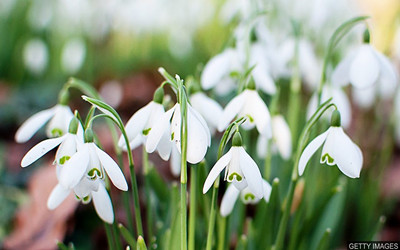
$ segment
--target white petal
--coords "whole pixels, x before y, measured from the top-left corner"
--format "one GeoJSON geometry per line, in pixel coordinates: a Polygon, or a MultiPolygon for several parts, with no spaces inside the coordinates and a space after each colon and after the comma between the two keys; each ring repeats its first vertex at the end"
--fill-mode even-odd
{"type": "Polygon", "coordinates": [[[171,152],[173,146],[174,146],[170,139],[171,139],[170,131],[165,130],[165,131],[161,138],[159,143],[158,144],[156,149],[160,157],[165,161],[166,161],[169,159],[171,152]]]}
{"type": "Polygon", "coordinates": [[[290,128],[284,119],[282,115],[277,115],[272,118],[273,137],[280,153],[283,159],[287,160],[290,158],[292,150],[292,144],[290,128]]]}
{"type": "Polygon", "coordinates": [[[229,74],[231,70],[230,67],[231,54],[232,54],[234,50],[232,49],[226,49],[226,50],[212,58],[206,65],[201,75],[201,84],[204,89],[207,90],[213,87],[225,76],[229,74]]]}
{"type": "MultiPolygon", "coordinates": [[[[181,167],[181,162],[180,155],[177,148],[174,145],[170,148],[172,149],[171,152],[170,166],[172,174],[176,177],[177,177],[180,175],[181,167]]],[[[172,143],[171,144],[172,146],[172,143]]]]}
{"type": "Polygon", "coordinates": [[[378,59],[380,63],[380,67],[379,86],[380,93],[383,98],[390,98],[395,92],[397,84],[397,75],[395,70],[393,66],[387,57],[386,57],[381,53],[375,50],[375,54],[378,59]]]}
{"type": "Polygon", "coordinates": [[[300,176],[302,175],[309,160],[312,156],[324,142],[328,134],[329,130],[328,128],[328,130],[315,138],[308,144],[302,153],[302,154],[299,160],[298,168],[298,172],[300,176]]]}
{"type": "Polygon", "coordinates": [[[364,45],[360,47],[354,59],[351,64],[350,71],[350,80],[353,85],[358,88],[366,88],[373,85],[377,81],[379,74],[379,63],[377,58],[374,54],[373,48],[369,45],[364,45]]]}
{"type": "Polygon", "coordinates": [[[62,169],[60,175],[60,183],[64,188],[71,189],[75,187],[79,182],[85,173],[86,170],[89,164],[89,154],[88,143],[85,143],[85,144],[80,151],[73,155],[67,163],[62,169]]]}
{"type": "Polygon", "coordinates": [[[266,202],[269,202],[269,199],[271,194],[272,188],[270,184],[265,180],[263,178],[263,197],[266,202]]]}
{"type": "Polygon", "coordinates": [[[199,92],[194,94],[190,97],[190,100],[193,108],[196,110],[203,116],[207,123],[211,133],[213,133],[216,128],[218,127],[218,123],[219,119],[222,115],[223,111],[222,107],[214,100],[205,95],[204,93],[199,92]]]}
{"type": "Polygon", "coordinates": [[[16,142],[21,143],[28,141],[50,118],[54,115],[55,111],[55,107],[39,112],[32,116],[22,124],[20,128],[16,131],[15,138],[16,142]]]}
{"type": "MultiPolygon", "coordinates": [[[[125,128],[128,138],[130,142],[134,140],[145,128],[145,126],[147,123],[151,112],[153,108],[153,102],[150,102],[150,103],[138,110],[128,121],[125,126],[125,128]]],[[[125,140],[121,134],[118,144],[121,148],[125,144],[125,140]]]]}
{"type": "Polygon", "coordinates": [[[336,67],[332,74],[331,78],[332,84],[338,87],[341,87],[346,85],[349,84],[350,80],[350,68],[355,56],[355,52],[352,52],[341,61],[336,67]]]}
{"type": "Polygon", "coordinates": [[[259,133],[270,138],[272,134],[271,119],[269,111],[267,107],[264,102],[255,90],[245,90],[244,93],[246,93],[246,103],[243,110],[239,113],[242,115],[248,115],[253,119],[259,133]]]}
{"type": "Polygon", "coordinates": [[[336,143],[335,147],[331,148],[330,154],[334,159],[339,169],[346,175],[351,178],[359,178],[363,162],[363,158],[362,153],[359,147],[346,135],[341,127],[334,128],[328,137],[335,137],[335,141],[336,143]]]}
{"type": "Polygon", "coordinates": [[[112,205],[111,200],[104,186],[105,185],[100,184],[97,192],[95,191],[92,192],[93,202],[96,211],[100,218],[104,221],[110,224],[112,224],[114,220],[114,214],[112,205]]]}
{"type": "Polygon", "coordinates": [[[205,181],[203,188],[203,194],[205,194],[213,184],[214,182],[222,171],[228,164],[230,162],[232,153],[231,154],[232,147],[227,153],[220,158],[212,168],[205,181]]]}
{"type": "Polygon", "coordinates": [[[60,131],[62,136],[68,132],[70,122],[74,115],[69,107],[69,106],[58,104],[55,108],[55,112],[48,125],[47,126],[46,133],[48,137],[50,137],[61,136],[57,134],[58,133],[54,134],[54,130],[60,131]]]}
{"type": "Polygon", "coordinates": [[[246,96],[243,92],[231,100],[225,108],[221,117],[218,124],[218,129],[220,132],[227,128],[230,123],[240,111],[243,107],[245,100],[246,96]]]}
{"type": "Polygon", "coordinates": [[[77,152],[77,136],[69,133],[68,132],[65,136],[65,138],[57,150],[56,155],[56,160],[55,160],[58,165],[63,165],[65,164],[67,159],[64,158],[64,162],[62,163],[59,161],[64,157],[70,157],[77,152]]]}
{"type": "Polygon", "coordinates": [[[187,117],[188,130],[187,143],[187,161],[193,164],[197,163],[204,159],[207,149],[211,142],[210,132],[203,118],[188,104],[187,117]]]}
{"type": "Polygon", "coordinates": [[[94,144],[93,145],[95,148],[97,156],[98,156],[100,161],[104,168],[111,181],[117,188],[121,190],[126,191],[128,190],[128,186],[124,176],[120,168],[116,162],[107,154],[99,148],[94,144]]]}
{"type": "Polygon", "coordinates": [[[101,186],[99,179],[92,180],[85,176],[80,181],[73,189],[75,195],[81,199],[86,198],[84,197],[90,196],[92,191],[97,191],[99,187],[100,184],[101,186]]]}
{"type": "Polygon", "coordinates": [[[254,194],[257,198],[261,199],[263,195],[263,187],[261,174],[259,169],[257,165],[254,161],[247,153],[244,149],[243,147],[239,147],[240,161],[240,166],[244,176],[250,189],[254,194]]]}
{"type": "Polygon", "coordinates": [[[240,192],[234,185],[229,185],[222,199],[221,203],[220,212],[221,216],[225,217],[231,213],[238,197],[240,192]]]}
{"type": "Polygon", "coordinates": [[[163,114],[150,131],[147,137],[146,146],[146,151],[150,153],[154,152],[162,137],[166,130],[169,131],[170,129],[170,121],[171,117],[175,110],[176,105],[174,107],[170,109],[170,110],[163,114]]]}
{"type": "Polygon", "coordinates": [[[261,65],[256,65],[251,74],[252,74],[255,83],[258,88],[264,92],[268,94],[272,95],[276,93],[276,89],[274,81],[270,75],[267,71],[267,69],[261,67],[261,65]]]}
{"type": "Polygon", "coordinates": [[[375,100],[376,92],[376,86],[370,86],[370,87],[362,89],[353,88],[352,91],[352,96],[354,100],[355,103],[360,107],[365,109],[370,107],[374,104],[375,100]]]}
{"type": "Polygon", "coordinates": [[[52,191],[48,199],[47,204],[48,209],[52,210],[59,206],[65,199],[69,194],[71,190],[63,188],[60,184],[57,184],[53,190],[52,191]]]}
{"type": "Polygon", "coordinates": [[[266,157],[268,148],[268,138],[260,134],[257,140],[257,153],[258,157],[262,158],[266,157]]]}
{"type": "Polygon", "coordinates": [[[50,139],[45,140],[41,142],[28,151],[26,155],[23,158],[21,162],[21,166],[23,167],[27,167],[45,154],[60,144],[65,138],[65,136],[62,136],[62,137],[50,139]]]}

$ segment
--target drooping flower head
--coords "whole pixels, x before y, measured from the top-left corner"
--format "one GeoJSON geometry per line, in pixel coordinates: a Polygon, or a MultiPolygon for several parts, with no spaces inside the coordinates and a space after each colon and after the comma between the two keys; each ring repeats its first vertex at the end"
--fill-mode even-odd
{"type": "Polygon", "coordinates": [[[203,188],[203,193],[206,193],[213,184],[218,177],[221,172],[225,169],[225,180],[232,183],[238,190],[242,190],[248,186],[250,190],[255,197],[260,199],[263,195],[263,187],[261,174],[257,165],[254,160],[250,157],[242,146],[242,142],[241,137],[239,132],[236,132],[232,140],[232,146],[230,150],[218,160],[211,170],[208,176],[205,181],[203,188]]]}
{"type": "Polygon", "coordinates": [[[322,146],[322,152],[320,160],[321,164],[325,163],[331,166],[337,165],[340,171],[351,178],[359,178],[363,162],[363,157],[360,149],[344,132],[341,126],[339,111],[335,110],[332,115],[331,127],[325,132],[318,136],[307,145],[302,154],[299,161],[298,170],[300,176],[303,174],[308,161],[317,150],[322,146]]]}
{"type": "Polygon", "coordinates": [[[257,197],[254,194],[249,187],[247,187],[242,190],[237,189],[236,186],[231,184],[227,189],[222,199],[220,210],[221,215],[225,217],[231,213],[238,197],[240,196],[241,199],[244,204],[256,204],[263,198],[266,202],[268,202],[270,197],[271,191],[271,186],[267,181],[263,179],[262,181],[263,187],[263,194],[262,198],[257,197]]]}

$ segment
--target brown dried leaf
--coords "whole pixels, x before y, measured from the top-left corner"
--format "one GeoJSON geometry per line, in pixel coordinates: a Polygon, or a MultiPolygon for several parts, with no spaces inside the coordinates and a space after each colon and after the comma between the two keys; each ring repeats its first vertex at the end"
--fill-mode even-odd
{"type": "Polygon", "coordinates": [[[28,204],[20,209],[16,215],[14,229],[12,233],[5,239],[3,247],[6,249],[57,249],[56,243],[63,240],[67,229],[67,220],[74,212],[78,204],[71,193],[59,207],[52,211],[47,208],[47,200],[52,190],[57,183],[55,167],[50,165],[40,168],[31,178],[28,184],[28,189],[30,200],[28,204]]]}

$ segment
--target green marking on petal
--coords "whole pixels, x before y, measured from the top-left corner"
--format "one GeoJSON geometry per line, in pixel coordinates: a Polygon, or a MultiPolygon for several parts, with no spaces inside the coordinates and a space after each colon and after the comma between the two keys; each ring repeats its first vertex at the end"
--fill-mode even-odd
{"type": "Polygon", "coordinates": [[[230,181],[234,181],[233,180],[235,177],[236,175],[236,179],[237,181],[241,181],[243,179],[242,176],[235,172],[233,173],[228,176],[228,180],[230,181]]]}
{"type": "Polygon", "coordinates": [[[78,200],[81,200],[81,198],[75,194],[75,198],[78,200]]]}
{"type": "Polygon", "coordinates": [[[55,128],[51,130],[51,135],[54,137],[59,137],[63,135],[63,131],[62,130],[58,128],[55,128]]]}
{"type": "Polygon", "coordinates": [[[327,152],[326,154],[322,156],[322,160],[323,164],[325,162],[329,165],[334,165],[334,160],[327,152]]]}
{"type": "Polygon", "coordinates": [[[93,180],[97,178],[97,177],[101,177],[101,172],[100,170],[96,168],[92,168],[88,173],[88,176],[93,180]]]}
{"type": "Polygon", "coordinates": [[[250,201],[255,200],[255,195],[251,193],[246,193],[244,197],[245,202],[246,201],[250,201]]]}
{"type": "Polygon", "coordinates": [[[250,122],[253,123],[254,122],[254,118],[252,116],[248,115],[246,116],[248,117],[250,122]]]}
{"type": "Polygon", "coordinates": [[[174,131],[171,135],[171,141],[175,140],[174,139],[174,131]]]}
{"type": "Polygon", "coordinates": [[[64,156],[59,159],[59,164],[62,165],[63,165],[72,157],[68,156],[64,156]]]}
{"type": "Polygon", "coordinates": [[[83,203],[86,204],[90,202],[90,196],[88,195],[89,196],[85,196],[82,200],[83,203]]]}
{"type": "Polygon", "coordinates": [[[143,136],[144,134],[146,137],[149,133],[151,129],[152,128],[149,128],[142,131],[143,136]]]}

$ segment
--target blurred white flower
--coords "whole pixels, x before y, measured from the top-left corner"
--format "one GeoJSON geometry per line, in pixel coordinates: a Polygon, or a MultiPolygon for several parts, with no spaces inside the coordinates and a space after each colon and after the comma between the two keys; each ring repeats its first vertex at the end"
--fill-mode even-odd
{"type": "Polygon", "coordinates": [[[67,41],[62,50],[61,60],[61,64],[63,71],[67,74],[73,75],[74,74],[78,72],[82,66],[85,59],[86,53],[86,47],[85,43],[82,38],[75,38],[68,41],[67,41]]]}
{"type": "MultiPolygon", "coordinates": [[[[339,87],[333,86],[326,84],[322,90],[321,103],[326,102],[329,98],[333,98],[331,102],[335,104],[340,112],[342,120],[342,127],[349,128],[351,122],[352,114],[351,105],[349,100],[345,92],[339,87]]],[[[307,119],[311,118],[311,117],[318,108],[318,94],[314,93],[310,100],[308,104],[307,111],[307,119]]],[[[322,115],[325,119],[329,119],[331,117],[327,114],[322,115]]]]}
{"type": "Polygon", "coordinates": [[[253,78],[257,88],[270,95],[274,94],[276,91],[275,83],[270,73],[271,66],[268,60],[268,52],[264,46],[260,43],[255,43],[251,45],[250,50],[249,63],[250,67],[254,66],[254,67],[250,74],[253,78]]]}
{"type": "Polygon", "coordinates": [[[393,66],[390,62],[388,58],[368,44],[364,44],[351,53],[337,65],[332,75],[332,83],[338,86],[343,86],[351,83],[355,88],[362,89],[366,89],[374,85],[382,85],[378,88],[386,93],[395,88],[397,81],[396,73],[393,66]]]}
{"type": "MultiPolygon", "coordinates": [[[[46,133],[48,137],[58,137],[63,135],[68,132],[69,123],[74,116],[69,107],[61,104],[57,104],[57,105],[49,109],[44,110],[37,113],[26,120],[16,132],[15,139],[18,143],[22,143],[28,141],[46,122],[50,120],[49,124],[47,126],[46,133]]],[[[78,133],[82,133],[82,131],[78,131],[78,133]]]]}
{"type": "Polygon", "coordinates": [[[261,199],[263,196],[263,184],[261,174],[257,165],[251,157],[247,153],[241,145],[241,139],[240,134],[236,132],[232,140],[232,146],[230,150],[218,160],[211,170],[205,181],[203,188],[203,193],[206,193],[213,184],[218,177],[221,172],[225,169],[225,180],[232,183],[237,189],[242,190],[248,186],[250,190],[255,196],[256,198],[261,199]]]}
{"type": "Polygon", "coordinates": [[[271,191],[271,186],[268,182],[263,179],[262,181],[263,183],[263,196],[260,198],[255,196],[248,186],[242,190],[238,190],[235,185],[229,185],[222,199],[220,210],[220,214],[224,217],[229,215],[232,211],[238,197],[240,196],[241,199],[244,204],[255,204],[257,203],[263,198],[266,202],[268,202],[270,197],[271,191]]]}
{"type": "MultiPolygon", "coordinates": [[[[160,116],[156,123],[150,131],[146,143],[146,151],[150,153],[160,147],[170,147],[170,141],[162,140],[163,136],[168,132],[169,137],[175,144],[180,154],[181,147],[181,140],[180,136],[181,132],[181,120],[182,118],[179,104],[177,103],[175,106],[160,116]]],[[[211,142],[211,138],[210,131],[204,119],[196,110],[192,108],[190,104],[187,104],[187,162],[194,164],[198,163],[205,158],[204,157],[211,142]]]]}
{"type": "Polygon", "coordinates": [[[190,101],[192,105],[192,107],[200,113],[204,118],[210,130],[211,134],[214,134],[218,126],[218,122],[221,116],[222,116],[223,110],[219,103],[209,97],[203,93],[201,92],[196,92],[190,96],[190,101]]]}
{"type": "MultiPolygon", "coordinates": [[[[283,116],[281,115],[272,116],[272,146],[273,151],[278,151],[283,159],[288,160],[292,153],[292,142],[290,129],[283,116]]],[[[260,135],[257,142],[257,153],[260,158],[266,157],[268,144],[268,138],[264,136],[260,135]]]]}
{"type": "MultiPolygon", "coordinates": [[[[298,171],[300,176],[303,174],[308,161],[317,150],[323,145],[320,161],[321,164],[325,163],[331,166],[337,165],[341,172],[351,178],[359,178],[363,162],[363,157],[360,149],[344,132],[340,124],[340,114],[338,124],[332,123],[330,128],[325,132],[313,139],[304,150],[299,160],[298,171]]],[[[334,113],[338,114],[338,111],[334,111],[334,113]]]]}
{"type": "Polygon", "coordinates": [[[256,90],[245,89],[242,93],[232,99],[225,108],[221,117],[219,121],[218,130],[222,131],[227,128],[231,121],[236,117],[246,117],[248,118],[242,125],[244,129],[251,129],[255,126],[260,134],[269,137],[271,136],[271,119],[269,111],[266,105],[258,94],[256,90]]]}
{"type": "Polygon", "coordinates": [[[37,75],[41,75],[45,70],[47,67],[49,57],[47,45],[41,40],[39,39],[30,39],[25,45],[23,51],[23,58],[25,66],[30,72],[37,75]]]}

